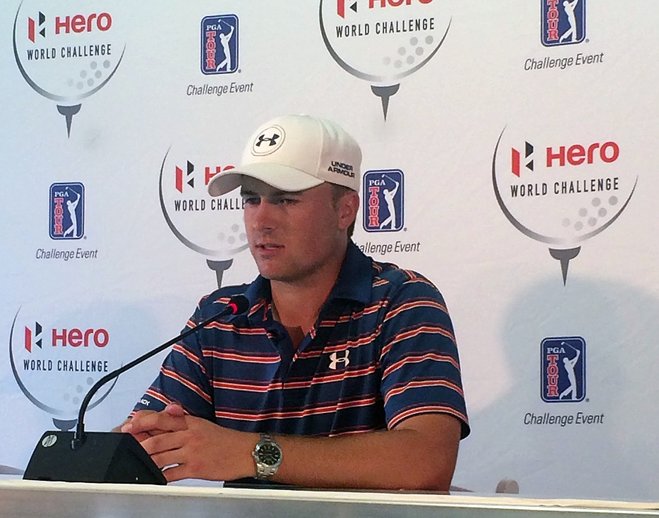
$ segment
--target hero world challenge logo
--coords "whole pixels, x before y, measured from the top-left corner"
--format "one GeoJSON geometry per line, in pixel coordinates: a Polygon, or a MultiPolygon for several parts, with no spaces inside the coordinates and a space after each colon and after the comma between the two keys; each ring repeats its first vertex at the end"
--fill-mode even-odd
{"type": "Polygon", "coordinates": [[[201,70],[203,74],[210,75],[235,73],[239,68],[239,21],[237,16],[232,14],[203,17],[201,24],[201,70]]]}
{"type": "Polygon", "coordinates": [[[57,103],[57,111],[65,117],[68,136],[70,135],[73,116],[80,112],[82,100],[94,94],[104,87],[113,76],[121,62],[125,51],[124,39],[112,13],[107,11],[90,11],[88,3],[79,0],[66,3],[66,12],[57,11],[49,2],[26,0],[20,4],[15,17],[13,29],[13,46],[15,61],[23,77],[30,87],[41,95],[57,103]]]}
{"type": "Polygon", "coordinates": [[[544,339],[541,344],[541,397],[543,401],[550,403],[573,402],[579,402],[584,400],[586,396],[586,347],[585,340],[580,337],[553,337],[544,339]]]}
{"type": "Polygon", "coordinates": [[[595,141],[584,141],[553,138],[550,144],[542,144],[536,139],[504,128],[496,144],[492,164],[492,182],[496,199],[503,214],[515,228],[528,237],[548,245],[551,257],[560,261],[563,280],[566,284],[569,262],[579,254],[582,243],[601,233],[618,219],[631,200],[638,181],[622,144],[612,139],[603,138],[595,141]]]}
{"type": "Polygon", "coordinates": [[[343,70],[356,77],[370,83],[373,94],[380,98],[385,121],[388,113],[389,100],[399,89],[401,80],[423,68],[438,51],[447,36],[452,18],[439,8],[440,0],[320,0],[319,11],[319,21],[322,38],[330,55],[343,70]]]}
{"type": "Polygon", "coordinates": [[[586,36],[586,0],[541,0],[541,38],[543,46],[550,47],[564,45],[577,44],[583,42],[586,36]]]}
{"type": "Polygon", "coordinates": [[[404,182],[403,171],[396,169],[388,169],[386,170],[372,170],[365,173],[363,179],[363,197],[366,206],[363,212],[363,227],[368,232],[396,232],[402,230],[404,225],[404,182]]]}
{"type": "Polygon", "coordinates": [[[233,169],[233,165],[212,160],[195,157],[191,153],[183,152],[170,148],[165,155],[160,169],[159,186],[159,196],[162,213],[170,230],[179,241],[192,250],[206,257],[208,266],[215,271],[219,288],[223,272],[232,265],[233,258],[248,247],[243,220],[243,202],[237,190],[220,197],[211,197],[207,191],[208,185],[214,176],[228,170],[233,169]]]}
{"type": "Polygon", "coordinates": [[[85,191],[83,183],[75,182],[73,183],[58,183],[52,184],[50,188],[49,205],[49,234],[51,239],[56,240],[77,240],[82,238],[84,234],[85,198],[85,191]]]}
{"type": "MultiPolygon", "coordinates": [[[[66,430],[73,428],[78,409],[84,395],[97,379],[111,371],[112,367],[108,356],[111,352],[111,338],[109,330],[101,326],[73,325],[62,325],[48,326],[43,324],[43,320],[34,314],[42,313],[19,308],[12,323],[9,340],[9,353],[11,369],[18,387],[27,399],[37,407],[51,415],[55,424],[59,429],[66,430]]],[[[114,387],[114,382],[107,391],[92,403],[91,407],[98,405],[114,387]]]]}

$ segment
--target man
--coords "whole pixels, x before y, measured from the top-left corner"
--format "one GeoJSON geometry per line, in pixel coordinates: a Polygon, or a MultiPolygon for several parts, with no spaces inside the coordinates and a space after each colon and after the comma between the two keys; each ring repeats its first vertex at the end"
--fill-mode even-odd
{"type": "Polygon", "coordinates": [[[249,247],[261,275],[249,285],[222,288],[203,299],[188,326],[219,311],[235,294],[244,294],[249,301],[249,311],[217,321],[174,347],[156,380],[121,430],[135,435],[168,479],[197,478],[228,481],[248,476],[307,487],[394,488],[448,490],[455,465],[459,439],[469,433],[452,325],[439,292],[424,276],[367,258],[350,239],[359,204],[361,150],[353,138],[331,121],[304,116],[282,116],[263,125],[248,142],[241,167],[217,175],[209,185],[210,195],[219,196],[239,187],[245,204],[244,218],[249,247]]]}

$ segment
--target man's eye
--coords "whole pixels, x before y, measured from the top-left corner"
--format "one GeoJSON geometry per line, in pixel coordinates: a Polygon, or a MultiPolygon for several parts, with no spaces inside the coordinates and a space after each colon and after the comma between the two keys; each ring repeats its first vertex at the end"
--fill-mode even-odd
{"type": "Polygon", "coordinates": [[[297,199],[291,198],[280,198],[278,202],[281,205],[292,205],[296,203],[297,203],[297,199]]]}
{"type": "Polygon", "coordinates": [[[259,204],[260,200],[260,198],[256,197],[243,197],[244,204],[247,205],[255,205],[259,204]]]}

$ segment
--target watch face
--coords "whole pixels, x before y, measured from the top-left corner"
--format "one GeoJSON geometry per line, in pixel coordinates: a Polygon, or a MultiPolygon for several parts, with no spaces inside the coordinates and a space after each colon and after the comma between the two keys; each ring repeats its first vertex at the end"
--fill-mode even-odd
{"type": "Polygon", "coordinates": [[[261,462],[269,466],[274,466],[280,461],[281,457],[281,452],[279,448],[274,445],[269,443],[264,443],[266,444],[261,445],[257,453],[259,462],[261,462]]]}

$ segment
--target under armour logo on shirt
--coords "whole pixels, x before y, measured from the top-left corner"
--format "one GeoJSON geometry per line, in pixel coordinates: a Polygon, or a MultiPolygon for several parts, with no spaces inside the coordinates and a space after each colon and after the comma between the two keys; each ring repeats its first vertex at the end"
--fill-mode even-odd
{"type": "Polygon", "coordinates": [[[345,368],[350,364],[349,357],[349,351],[345,350],[340,353],[338,352],[334,352],[330,354],[330,362],[329,369],[336,370],[338,364],[342,364],[343,368],[345,368]],[[344,354],[340,357],[339,354],[344,354]]]}

